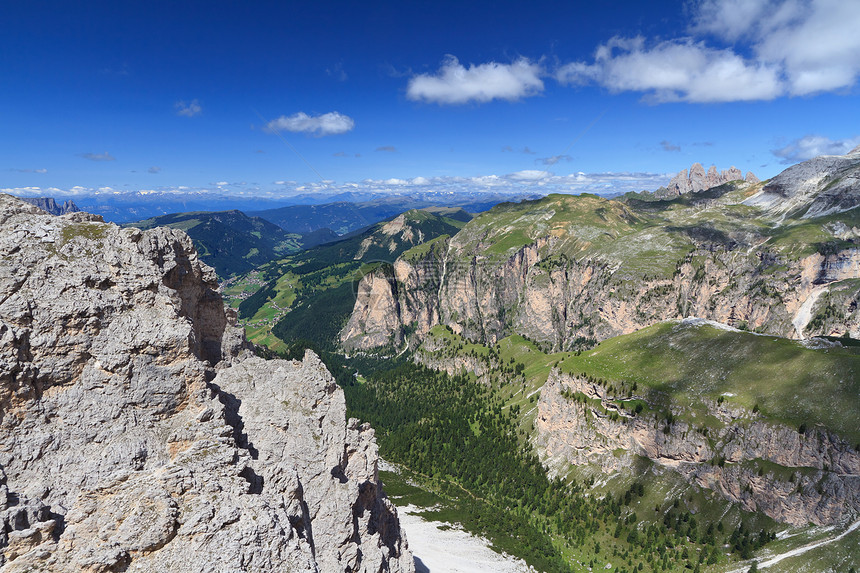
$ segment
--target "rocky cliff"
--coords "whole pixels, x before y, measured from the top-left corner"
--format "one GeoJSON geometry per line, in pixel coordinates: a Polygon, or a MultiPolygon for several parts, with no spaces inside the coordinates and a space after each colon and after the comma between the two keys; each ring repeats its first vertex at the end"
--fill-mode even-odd
{"type": "Polygon", "coordinates": [[[679,172],[670,182],[667,186],[656,193],[657,197],[674,197],[691,193],[699,193],[705,190],[722,185],[731,181],[744,180],[748,182],[759,182],[758,178],[751,172],[747,172],[746,179],[740,170],[733,166],[729,169],[720,171],[713,165],[706,171],[700,163],[694,163],[689,171],[685,169],[679,172]]]}
{"type": "Polygon", "coordinates": [[[572,349],[669,319],[696,316],[786,337],[851,334],[860,337],[860,221],[856,221],[856,169],[860,169],[860,157],[820,158],[834,172],[819,176],[810,192],[802,174],[822,166],[794,166],[762,188],[755,183],[730,184],[705,205],[689,201],[610,201],[591,196],[551,196],[539,201],[498,207],[474,219],[453,237],[414,257],[402,256],[394,265],[363,277],[353,313],[340,337],[346,348],[365,349],[391,342],[399,344],[406,332],[426,333],[434,324],[446,324],[470,339],[490,344],[514,332],[559,349],[572,349]],[[803,215],[785,221],[786,209],[803,215]],[[772,198],[779,190],[783,202],[772,198]]]}
{"type": "Polygon", "coordinates": [[[318,359],[309,352],[302,361],[264,361],[249,355],[242,334],[222,305],[213,270],[200,262],[188,237],[180,231],[121,229],[82,212],[55,218],[10,196],[0,195],[0,558],[2,571],[325,571],[410,572],[415,569],[393,507],[385,498],[376,473],[377,453],[372,429],[346,420],[343,395],[318,359]]]}
{"type": "Polygon", "coordinates": [[[72,200],[68,200],[59,205],[53,197],[42,197],[40,198],[21,198],[25,201],[38,207],[44,211],[53,215],[64,215],[70,213],[79,212],[80,210],[72,200]]]}
{"type": "Polygon", "coordinates": [[[514,332],[563,350],[575,348],[581,342],[597,341],[634,331],[666,319],[696,316],[788,337],[801,337],[818,334],[860,335],[860,289],[851,281],[860,277],[860,248],[848,248],[830,254],[815,253],[797,260],[787,260],[765,250],[757,253],[735,246],[700,244],[677,261],[671,276],[633,276],[618,273],[618,268],[601,259],[552,259],[552,236],[521,248],[500,264],[467,255],[456,243],[456,236],[445,258],[418,262],[396,261],[392,273],[378,272],[369,274],[360,281],[355,308],[340,338],[347,347],[365,349],[392,342],[400,343],[408,327],[422,335],[436,324],[447,324],[468,338],[491,344],[514,332]],[[827,308],[819,296],[823,292],[834,292],[827,308]]]}
{"type": "Polygon", "coordinates": [[[541,392],[535,424],[537,449],[548,466],[561,470],[569,464],[595,466],[608,474],[633,468],[638,458],[644,458],[684,476],[687,481],[711,490],[751,511],[760,511],[779,521],[797,525],[838,523],[847,516],[860,514],[860,452],[851,445],[823,428],[810,429],[801,435],[798,430],[766,419],[756,412],[715,400],[704,400],[705,413],[696,426],[681,404],[673,405],[671,414],[648,407],[637,412],[623,404],[648,403],[644,396],[618,395],[613,389],[582,376],[562,373],[555,368],[541,392]]]}

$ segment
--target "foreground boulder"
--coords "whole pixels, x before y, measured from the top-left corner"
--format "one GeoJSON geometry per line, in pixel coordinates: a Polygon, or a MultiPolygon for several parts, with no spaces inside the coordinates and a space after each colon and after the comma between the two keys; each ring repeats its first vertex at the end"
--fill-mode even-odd
{"type": "Polygon", "coordinates": [[[189,238],[181,231],[121,229],[82,212],[55,217],[10,196],[0,195],[0,568],[4,571],[323,571],[412,572],[414,566],[394,508],[381,491],[376,468],[378,456],[372,428],[346,420],[344,396],[315,354],[308,353],[302,361],[264,361],[249,354],[242,333],[224,309],[213,270],[199,261],[189,238]]]}

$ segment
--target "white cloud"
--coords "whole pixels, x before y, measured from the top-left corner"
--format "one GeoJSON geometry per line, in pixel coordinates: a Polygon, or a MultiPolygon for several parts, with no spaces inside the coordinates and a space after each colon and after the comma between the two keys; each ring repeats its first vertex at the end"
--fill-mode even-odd
{"type": "Polygon", "coordinates": [[[855,1],[833,0],[814,0],[803,2],[795,0],[706,0],[700,5],[693,31],[704,31],[731,42],[739,41],[746,37],[754,38],[752,48],[758,60],[779,65],[784,76],[787,93],[794,95],[803,95],[849,87],[855,83],[860,73],[860,3],[855,1]]]}
{"type": "Polygon", "coordinates": [[[506,178],[515,181],[536,181],[548,178],[552,175],[550,172],[539,170],[524,170],[507,175],[506,178]]]}
{"type": "Polygon", "coordinates": [[[0,192],[20,196],[87,197],[110,196],[133,202],[140,200],[158,201],[162,198],[182,196],[193,197],[254,197],[272,199],[283,199],[297,194],[310,193],[318,194],[321,198],[338,195],[346,191],[368,194],[368,197],[407,196],[429,200],[437,200],[441,197],[521,196],[525,194],[570,193],[622,194],[629,191],[653,190],[666,185],[674,174],[640,173],[580,173],[565,175],[555,175],[547,171],[529,170],[500,176],[491,174],[467,177],[455,176],[416,177],[410,180],[397,178],[339,183],[331,181],[319,181],[303,184],[293,181],[275,181],[270,188],[250,187],[242,188],[236,183],[220,187],[213,183],[208,187],[173,186],[150,189],[115,189],[108,187],[97,188],[78,186],[63,189],[34,187],[0,188],[0,192]]]}
{"type": "Polygon", "coordinates": [[[187,103],[184,101],[179,101],[174,105],[177,115],[188,117],[193,117],[202,113],[202,107],[197,99],[194,99],[187,103]]]}
{"type": "Polygon", "coordinates": [[[573,85],[596,84],[615,92],[631,91],[644,93],[647,100],[658,103],[667,101],[712,102],[767,100],[786,95],[799,96],[853,87],[860,75],[860,2],[839,0],[702,0],[694,6],[690,36],[649,43],[643,38],[614,38],[597,48],[593,63],[571,62],[558,68],[555,75],[559,82],[573,85]],[[708,38],[717,40],[719,46],[707,42],[708,38]]]}
{"type": "Polygon", "coordinates": [[[809,135],[793,141],[781,148],[773,150],[773,154],[782,159],[781,163],[790,164],[804,161],[822,155],[843,155],[849,153],[860,144],[860,136],[852,138],[837,140],[832,140],[826,137],[818,135],[809,135]]]}
{"type": "Polygon", "coordinates": [[[530,62],[527,58],[521,58],[510,64],[504,64],[493,62],[465,67],[461,65],[456,57],[448,55],[436,75],[422,74],[410,78],[407,89],[407,97],[411,100],[442,104],[462,104],[472,101],[482,103],[497,99],[514,101],[541,93],[545,87],[540,77],[544,72],[539,64],[530,62]]]}
{"type": "Polygon", "coordinates": [[[703,43],[687,39],[667,41],[648,47],[644,38],[614,38],[598,48],[593,64],[571,63],[557,69],[556,76],[562,84],[581,84],[596,83],[616,92],[633,91],[646,93],[650,101],[659,102],[676,101],[699,102],[716,102],[773,99],[782,93],[778,70],[775,65],[759,62],[750,62],[731,51],[710,48],[703,43]]]}
{"type": "Polygon", "coordinates": [[[316,116],[311,116],[303,112],[299,112],[291,116],[282,116],[267,123],[265,130],[272,133],[283,131],[306,133],[321,136],[341,134],[351,131],[354,127],[355,123],[353,119],[336,111],[316,116]]]}
{"type": "Polygon", "coordinates": [[[94,153],[83,153],[79,155],[82,157],[94,161],[113,161],[117,159],[111,155],[106,151],[100,154],[94,153]]]}

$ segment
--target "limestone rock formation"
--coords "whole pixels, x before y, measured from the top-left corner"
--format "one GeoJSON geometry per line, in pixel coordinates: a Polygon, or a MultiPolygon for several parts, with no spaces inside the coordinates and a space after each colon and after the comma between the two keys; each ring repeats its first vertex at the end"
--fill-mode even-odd
{"type": "MultiPolygon", "coordinates": [[[[733,166],[727,170],[719,171],[712,165],[706,173],[701,163],[694,163],[690,168],[689,172],[685,169],[679,172],[670,182],[660,196],[673,197],[690,193],[697,193],[721,185],[730,181],[744,180],[744,176],[740,170],[733,166]]],[[[752,173],[748,173],[747,177],[755,177],[752,173]]]]}
{"type": "Polygon", "coordinates": [[[310,353],[301,361],[265,361],[251,356],[231,314],[224,311],[213,270],[200,262],[189,238],[180,231],[162,228],[145,231],[118,228],[84,212],[55,217],[10,196],[0,195],[0,558],[0,571],[220,571],[415,571],[393,507],[385,498],[376,473],[377,453],[372,429],[346,420],[343,395],[319,360],[310,353]]]}
{"type": "Polygon", "coordinates": [[[79,212],[80,210],[72,200],[68,200],[61,204],[57,203],[53,197],[42,197],[40,198],[23,198],[23,200],[38,207],[48,213],[55,215],[64,215],[70,213],[79,212]]]}
{"type": "MultiPolygon", "coordinates": [[[[392,343],[400,346],[407,331],[422,336],[439,323],[470,339],[489,344],[516,332],[557,350],[577,349],[577,341],[590,343],[637,330],[665,320],[695,316],[785,337],[800,338],[818,335],[860,335],[860,228],[849,219],[817,222],[821,229],[812,245],[801,232],[774,241],[786,215],[794,213],[795,222],[845,212],[860,204],[860,153],[843,156],[825,156],[791,167],[761,187],[752,173],[747,174],[748,185],[736,194],[712,200],[715,218],[723,218],[730,208],[732,224],[721,228],[708,221],[708,206],[696,205],[667,209],[678,223],[670,225],[662,218],[660,202],[647,201],[639,212],[621,202],[560,196],[488,212],[470,222],[463,230],[418,258],[397,260],[392,267],[365,274],[358,286],[356,305],[339,338],[344,348],[364,350],[392,343]],[[644,231],[635,228],[649,217],[658,220],[644,231]]],[[[707,172],[699,165],[678,177],[686,183],[676,191],[687,193],[716,181],[741,179],[740,171],[707,172]]]]}
{"type": "MultiPolygon", "coordinates": [[[[551,237],[524,247],[500,262],[486,263],[475,256],[467,265],[459,262],[470,257],[453,238],[444,260],[410,262],[397,260],[394,277],[382,276],[380,272],[369,273],[359,282],[355,307],[339,338],[348,349],[369,349],[391,343],[400,344],[407,327],[421,336],[437,324],[446,324],[465,337],[491,345],[515,331],[559,350],[570,350],[577,339],[601,340],[634,331],[667,319],[697,316],[733,325],[743,322],[750,328],[796,339],[817,334],[860,334],[860,291],[850,280],[860,278],[860,248],[850,248],[831,254],[814,253],[774,271],[768,270],[784,263],[766,251],[751,256],[747,245],[714,245],[703,239],[693,252],[677,262],[675,274],[663,277],[625,277],[606,261],[585,258],[550,267],[540,263],[552,252],[551,237]],[[809,332],[810,312],[823,288],[830,293],[833,308],[828,322],[809,332]]],[[[832,230],[856,238],[852,228],[832,230]]]]}
{"type": "Polygon", "coordinates": [[[636,414],[617,407],[617,401],[624,397],[614,395],[604,387],[578,376],[562,373],[555,369],[540,393],[535,423],[537,448],[548,467],[562,469],[568,464],[596,466],[608,474],[633,469],[639,456],[652,460],[659,466],[683,475],[687,481],[711,490],[751,511],[760,511],[779,521],[796,525],[833,524],[860,511],[860,453],[850,444],[821,428],[802,435],[795,429],[762,420],[753,412],[706,399],[704,404],[715,425],[706,435],[684,422],[673,421],[670,431],[665,431],[667,422],[654,414],[636,414]],[[573,396],[584,396],[585,400],[574,400],[573,396]],[[774,471],[772,467],[784,468],[782,472],[774,471]]]}
{"type": "Polygon", "coordinates": [[[851,153],[841,156],[820,156],[790,167],[769,181],[759,192],[745,201],[746,204],[762,208],[773,217],[783,217],[796,213],[802,214],[802,218],[811,218],[840,213],[860,206],[860,153],[855,149],[851,153]]]}

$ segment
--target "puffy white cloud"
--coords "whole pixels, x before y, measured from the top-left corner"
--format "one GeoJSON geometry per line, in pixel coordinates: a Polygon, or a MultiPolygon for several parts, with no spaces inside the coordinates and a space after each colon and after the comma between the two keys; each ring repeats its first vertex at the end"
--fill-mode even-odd
{"type": "Polygon", "coordinates": [[[321,136],[341,134],[351,131],[356,124],[353,119],[336,111],[316,116],[311,116],[303,112],[299,112],[291,116],[282,116],[267,123],[265,130],[272,133],[283,131],[306,133],[321,136]]]}
{"type": "Polygon", "coordinates": [[[793,141],[781,148],[773,150],[773,154],[782,159],[781,164],[791,164],[807,160],[822,155],[843,155],[849,153],[860,144],[860,136],[852,138],[837,140],[832,140],[826,137],[818,135],[809,135],[793,141]]]}
{"type": "Polygon", "coordinates": [[[117,159],[111,155],[106,151],[100,154],[94,153],[83,153],[79,156],[93,161],[113,161],[117,159]]]}
{"type": "Polygon", "coordinates": [[[559,67],[555,74],[559,82],[573,85],[596,84],[615,92],[632,91],[645,93],[647,100],[658,103],[670,101],[711,102],[769,100],[785,95],[798,96],[848,88],[855,84],[860,74],[860,2],[839,0],[703,0],[694,6],[690,36],[649,43],[643,38],[614,38],[597,48],[593,63],[573,62],[559,67]],[[715,39],[723,45],[715,47],[707,38],[715,39]]]}
{"type": "Polygon", "coordinates": [[[492,62],[464,67],[455,56],[448,55],[436,74],[422,74],[412,77],[409,81],[407,89],[407,97],[412,100],[443,104],[463,104],[472,101],[482,103],[497,99],[514,101],[541,93],[545,87],[541,78],[543,71],[541,66],[523,57],[510,64],[492,62]]]}
{"type": "Polygon", "coordinates": [[[771,100],[783,92],[777,67],[768,63],[748,61],[731,51],[710,48],[703,43],[687,39],[662,42],[649,47],[642,37],[632,38],[614,38],[598,48],[593,64],[577,62],[560,67],[555,75],[562,84],[579,84],[596,83],[616,92],[635,91],[647,93],[649,101],[658,102],[677,101],[700,102],[717,102],[751,100],[771,100]]]}
{"type": "Polygon", "coordinates": [[[694,31],[704,31],[731,42],[741,41],[746,37],[752,38],[752,48],[758,60],[780,65],[783,74],[787,92],[792,95],[802,95],[848,87],[855,83],[860,73],[860,3],[855,1],[833,0],[813,0],[802,2],[795,0],[705,0],[699,7],[694,31]]]}
{"type": "Polygon", "coordinates": [[[197,99],[194,99],[187,103],[184,101],[179,101],[174,105],[177,115],[188,117],[193,117],[202,113],[202,107],[197,99]]]}

